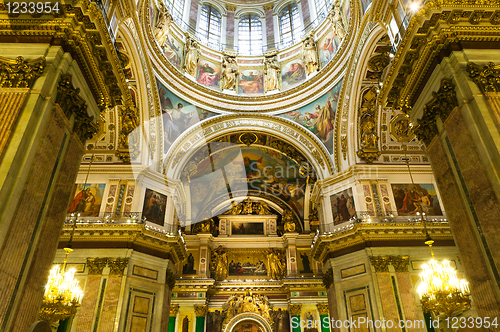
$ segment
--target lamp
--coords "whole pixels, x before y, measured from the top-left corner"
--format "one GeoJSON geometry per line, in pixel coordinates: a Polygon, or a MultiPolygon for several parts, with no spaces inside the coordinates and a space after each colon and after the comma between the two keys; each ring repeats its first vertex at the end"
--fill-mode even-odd
{"type": "MultiPolygon", "coordinates": [[[[421,205],[417,201],[417,215],[422,215],[421,219],[426,237],[425,244],[429,246],[432,257],[430,261],[422,265],[423,272],[420,274],[421,284],[417,289],[424,313],[433,313],[437,316],[444,315],[451,317],[455,314],[470,308],[470,293],[468,283],[465,279],[459,279],[457,275],[457,271],[451,266],[449,260],[443,260],[441,263],[435,260],[434,253],[432,247],[434,241],[429,234],[426,225],[426,217],[421,205]]],[[[405,159],[413,186],[413,188],[416,188],[411,172],[409,164],[409,159],[406,155],[406,148],[405,150],[405,159]]]]}
{"type": "MultiPolygon", "coordinates": [[[[52,324],[58,321],[63,320],[75,315],[78,306],[80,306],[83,296],[83,292],[80,287],[78,281],[74,277],[76,269],[72,268],[66,271],[67,261],[68,255],[73,251],[72,246],[72,242],[78,217],[77,216],[74,220],[69,242],[64,249],[66,253],[62,268],[57,265],[52,268],[50,272],[48,281],[45,287],[45,292],[41,308],[39,314],[39,318],[52,324]]],[[[94,155],[92,155],[83,188],[85,189],[93,160],[94,155]]]]}

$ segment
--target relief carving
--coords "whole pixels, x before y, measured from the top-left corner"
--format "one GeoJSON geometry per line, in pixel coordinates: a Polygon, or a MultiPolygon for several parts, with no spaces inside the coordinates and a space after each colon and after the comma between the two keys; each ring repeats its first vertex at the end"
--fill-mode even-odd
{"type": "Polygon", "coordinates": [[[14,60],[2,57],[0,57],[0,87],[5,88],[32,88],[36,79],[42,75],[45,67],[45,57],[42,57],[32,60],[25,61],[23,57],[19,56],[14,60]]]}
{"type": "Polygon", "coordinates": [[[237,79],[239,72],[238,66],[236,61],[236,57],[230,55],[226,55],[223,59],[223,66],[222,64],[223,70],[222,77],[223,81],[220,87],[225,90],[230,90],[237,91],[237,79]]]}
{"type": "Polygon", "coordinates": [[[186,37],[185,52],[185,56],[184,69],[186,73],[194,77],[195,77],[200,54],[199,46],[196,40],[188,36],[186,37]]]}
{"type": "Polygon", "coordinates": [[[370,164],[382,154],[378,149],[377,120],[377,110],[376,99],[377,95],[376,88],[374,87],[369,90],[363,95],[361,107],[359,111],[359,126],[360,146],[362,148],[358,150],[357,154],[359,158],[364,159],[366,163],[370,164]]]}
{"type": "Polygon", "coordinates": [[[319,70],[319,65],[316,44],[314,40],[314,33],[312,32],[304,38],[302,46],[302,58],[303,62],[307,69],[307,76],[319,70]]]}

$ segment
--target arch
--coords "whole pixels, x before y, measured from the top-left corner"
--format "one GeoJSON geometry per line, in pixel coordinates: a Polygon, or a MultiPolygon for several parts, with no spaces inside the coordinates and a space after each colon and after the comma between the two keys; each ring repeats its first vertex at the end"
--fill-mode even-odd
{"type": "Polygon", "coordinates": [[[250,14],[254,14],[260,17],[261,20],[265,18],[265,12],[259,8],[253,8],[241,7],[243,8],[239,9],[235,12],[235,18],[239,18],[238,19],[243,15],[250,14]]]}
{"type": "Polygon", "coordinates": [[[212,6],[218,10],[223,16],[227,16],[227,9],[219,3],[215,1],[211,0],[202,0],[204,1],[200,1],[199,5],[202,6],[205,4],[208,4],[212,6]]]}
{"type": "Polygon", "coordinates": [[[168,152],[163,167],[164,174],[169,178],[174,179],[179,179],[182,171],[193,154],[207,142],[220,136],[243,130],[253,130],[274,135],[282,139],[297,149],[312,165],[319,180],[324,179],[335,173],[334,167],[329,154],[326,149],[316,136],[303,127],[287,119],[261,114],[245,114],[243,119],[241,114],[235,114],[233,115],[225,115],[207,119],[194,128],[182,134],[174,143],[168,152]]]}
{"type": "Polygon", "coordinates": [[[223,332],[232,332],[238,324],[247,321],[254,323],[261,327],[264,332],[272,332],[273,330],[270,324],[262,317],[255,313],[248,312],[244,313],[241,313],[233,317],[227,324],[223,332]]]}

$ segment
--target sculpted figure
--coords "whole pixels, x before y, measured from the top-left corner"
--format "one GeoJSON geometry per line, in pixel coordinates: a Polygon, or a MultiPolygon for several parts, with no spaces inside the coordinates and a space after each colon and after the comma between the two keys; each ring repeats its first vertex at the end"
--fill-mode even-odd
{"type": "Polygon", "coordinates": [[[307,69],[307,74],[309,75],[318,70],[319,70],[318,58],[317,54],[316,45],[313,34],[309,34],[303,41],[302,50],[302,58],[305,65],[307,69]]]}
{"type": "Polygon", "coordinates": [[[333,12],[329,17],[337,36],[338,36],[339,40],[342,40],[345,36],[346,34],[343,21],[342,19],[341,12],[340,1],[336,1],[334,7],[333,12]]]}
{"type": "Polygon", "coordinates": [[[197,65],[199,61],[199,46],[197,42],[193,39],[189,37],[187,37],[186,42],[185,54],[185,58],[184,69],[186,73],[194,77],[196,74],[197,65]]]}
{"type": "Polygon", "coordinates": [[[215,279],[218,280],[225,280],[228,274],[228,262],[227,253],[223,250],[222,246],[219,246],[212,254],[211,269],[216,271],[215,272],[215,279]]]}
{"type": "Polygon", "coordinates": [[[236,61],[235,57],[225,56],[223,60],[223,83],[222,85],[223,89],[232,90],[236,91],[237,76],[239,73],[238,67],[236,61]]]}
{"type": "Polygon", "coordinates": [[[265,87],[264,85],[265,92],[274,90],[279,89],[279,79],[281,70],[278,64],[276,55],[271,57],[267,57],[264,63],[265,67],[265,87]]]}
{"type": "Polygon", "coordinates": [[[258,204],[257,213],[260,215],[267,215],[271,214],[271,211],[269,207],[264,201],[260,201],[258,204]]]}
{"type": "Polygon", "coordinates": [[[156,26],[154,30],[155,39],[157,40],[160,46],[161,47],[165,46],[164,45],[169,32],[170,25],[173,20],[165,5],[162,5],[158,17],[156,26]]]}
{"type": "Polygon", "coordinates": [[[296,225],[291,211],[287,210],[286,210],[283,216],[284,226],[285,233],[286,232],[295,232],[296,225]]]}
{"type": "Polygon", "coordinates": [[[281,279],[285,276],[286,272],[286,266],[285,261],[281,252],[280,252],[276,249],[272,249],[267,253],[268,263],[268,275],[271,279],[275,279],[277,280],[281,279]]]}

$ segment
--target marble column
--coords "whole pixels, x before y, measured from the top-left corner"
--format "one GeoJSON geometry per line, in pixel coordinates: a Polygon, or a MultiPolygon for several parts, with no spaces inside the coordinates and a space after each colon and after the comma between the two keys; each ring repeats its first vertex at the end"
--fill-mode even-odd
{"type": "Polygon", "coordinates": [[[78,332],[91,332],[94,322],[94,317],[98,303],[101,285],[101,282],[103,271],[107,264],[107,258],[87,258],[86,268],[87,266],[87,277],[84,296],[82,302],[79,312],[76,330],[78,332]]]}
{"type": "Polygon", "coordinates": [[[292,332],[301,332],[300,322],[301,316],[302,305],[300,304],[291,304],[289,305],[289,309],[292,325],[292,332]]]}
{"type": "Polygon", "coordinates": [[[266,34],[267,38],[267,43],[269,50],[274,48],[275,39],[274,34],[274,29],[273,8],[273,4],[271,3],[272,4],[267,4],[262,7],[265,11],[265,20],[266,24],[264,33],[266,34]]]}
{"type": "MultiPolygon", "coordinates": [[[[335,285],[333,273],[333,269],[329,268],[323,275],[323,283],[327,290],[328,306],[330,318],[335,320],[339,319],[338,309],[335,289],[335,285]]],[[[331,331],[338,332],[341,330],[335,326],[331,326],[331,331]]]]}
{"type": "Polygon", "coordinates": [[[119,315],[118,300],[124,295],[121,291],[124,274],[126,275],[125,270],[128,264],[128,258],[108,258],[108,266],[110,269],[110,273],[108,277],[107,284],[103,299],[102,310],[100,317],[99,332],[113,332],[115,327],[119,322],[119,315]]]}
{"type": "Polygon", "coordinates": [[[175,278],[172,272],[167,269],[165,277],[165,281],[163,297],[163,302],[161,318],[161,326],[160,331],[174,331],[175,327],[175,318],[178,312],[179,306],[171,306],[171,292],[175,285],[175,278]]]}
{"type": "Polygon", "coordinates": [[[207,312],[207,305],[196,305],[194,306],[196,317],[196,328],[195,332],[204,332],[205,320],[205,319],[207,312]]]}
{"type": "Polygon", "coordinates": [[[239,29],[238,28],[235,23],[235,15],[236,5],[226,4],[227,13],[226,34],[226,38],[225,42],[226,44],[225,49],[234,50],[235,40],[234,41],[235,33],[235,29],[239,29]]]}
{"type": "MultiPolygon", "coordinates": [[[[420,320],[421,318],[418,312],[417,304],[415,300],[415,292],[413,288],[412,281],[408,270],[409,262],[409,256],[391,256],[391,263],[395,270],[396,278],[400,296],[405,319],[407,320],[416,321],[420,320]]],[[[416,331],[422,331],[422,329],[411,327],[406,328],[408,332],[416,331]]]]}
{"type": "Polygon", "coordinates": [[[322,303],[323,304],[318,304],[316,305],[318,309],[320,315],[321,327],[321,332],[330,332],[330,329],[328,324],[325,324],[326,321],[329,321],[329,311],[328,304],[322,303]]]}

